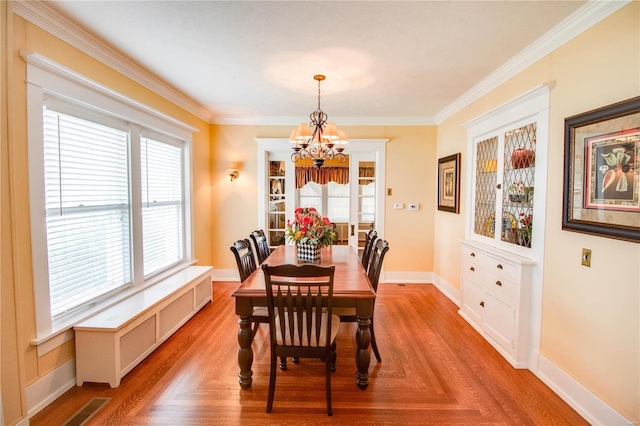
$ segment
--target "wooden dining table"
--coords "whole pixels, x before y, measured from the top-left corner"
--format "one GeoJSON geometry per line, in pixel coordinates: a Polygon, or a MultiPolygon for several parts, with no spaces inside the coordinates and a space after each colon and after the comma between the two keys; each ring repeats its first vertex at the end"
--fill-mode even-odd
{"type": "MultiPolygon", "coordinates": [[[[357,347],[355,355],[356,373],[356,385],[361,389],[366,389],[369,383],[370,347],[371,337],[370,326],[376,294],[361,263],[355,248],[345,245],[334,245],[322,248],[320,261],[315,263],[324,266],[335,265],[333,300],[333,307],[356,307],[357,327],[355,335],[357,347]]],[[[240,385],[242,389],[248,389],[252,383],[252,371],[253,355],[252,346],[253,336],[251,316],[254,307],[267,306],[264,273],[259,267],[231,294],[235,299],[236,313],[239,317],[238,341],[239,345],[238,357],[240,385]]],[[[292,245],[279,245],[263,263],[272,266],[286,264],[298,264],[296,247],[292,245]]]]}

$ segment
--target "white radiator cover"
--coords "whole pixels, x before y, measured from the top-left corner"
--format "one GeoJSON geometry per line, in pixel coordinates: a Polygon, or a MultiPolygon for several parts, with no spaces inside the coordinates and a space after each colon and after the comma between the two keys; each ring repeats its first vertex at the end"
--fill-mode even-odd
{"type": "Polygon", "coordinates": [[[119,386],[121,379],[211,300],[212,268],[192,266],[112,307],[75,326],[76,364],[76,383],[79,387],[85,382],[109,383],[112,388],[119,386]]]}

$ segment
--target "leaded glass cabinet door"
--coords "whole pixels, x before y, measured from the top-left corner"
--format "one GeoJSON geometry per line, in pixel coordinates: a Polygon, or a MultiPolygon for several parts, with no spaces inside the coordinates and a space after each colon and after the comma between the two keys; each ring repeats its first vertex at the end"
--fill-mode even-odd
{"type": "Polygon", "coordinates": [[[479,141],[476,146],[475,198],[474,221],[474,233],[478,235],[490,238],[495,238],[496,197],[498,181],[498,137],[495,136],[479,141]]]}
{"type": "Polygon", "coordinates": [[[529,123],[525,122],[501,129],[495,133],[482,136],[476,141],[474,154],[475,164],[473,188],[474,193],[473,204],[473,218],[472,231],[476,239],[484,240],[488,243],[498,240],[502,244],[519,246],[523,248],[530,248],[532,243],[535,177],[536,131],[537,127],[535,122],[529,123]]]}
{"type": "Polygon", "coordinates": [[[504,146],[502,206],[502,217],[501,240],[508,243],[530,248],[532,241],[535,175],[536,127],[536,123],[531,123],[506,132],[504,136],[504,146]]]}

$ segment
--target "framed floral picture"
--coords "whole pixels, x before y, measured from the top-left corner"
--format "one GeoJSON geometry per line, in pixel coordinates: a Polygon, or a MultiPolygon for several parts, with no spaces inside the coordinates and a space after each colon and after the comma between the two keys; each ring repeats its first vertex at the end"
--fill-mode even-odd
{"type": "Polygon", "coordinates": [[[461,154],[459,153],[438,159],[438,210],[446,211],[459,214],[460,173],[460,162],[461,154]]]}
{"type": "Polygon", "coordinates": [[[640,96],[631,99],[581,114],[565,119],[565,146],[563,214],[562,229],[636,242],[640,242],[640,96]]]}

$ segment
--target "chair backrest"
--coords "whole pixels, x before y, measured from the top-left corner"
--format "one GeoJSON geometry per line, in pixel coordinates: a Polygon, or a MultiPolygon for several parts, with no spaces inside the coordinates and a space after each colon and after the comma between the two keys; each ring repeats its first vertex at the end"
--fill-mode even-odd
{"type": "Polygon", "coordinates": [[[370,261],[370,256],[374,243],[377,238],[377,231],[372,230],[367,233],[361,261],[362,261],[362,265],[365,269],[367,272],[369,267],[370,261]]]}
{"type": "Polygon", "coordinates": [[[257,269],[256,263],[251,245],[249,239],[237,240],[230,248],[230,249],[234,254],[236,260],[241,282],[244,282],[251,273],[257,269]]]}
{"type": "Polygon", "coordinates": [[[259,265],[262,264],[270,254],[270,252],[266,236],[263,230],[254,230],[250,235],[250,237],[253,241],[255,247],[259,265]]]}
{"type": "Polygon", "coordinates": [[[381,270],[384,258],[389,248],[388,241],[379,239],[375,244],[371,252],[371,261],[370,266],[368,272],[368,277],[373,287],[377,292],[377,288],[381,270]]]}
{"type": "Polygon", "coordinates": [[[264,263],[261,268],[264,272],[270,323],[271,344],[275,347],[297,349],[316,350],[326,348],[328,352],[331,343],[331,322],[333,299],[333,282],[335,266],[325,267],[311,264],[270,266],[264,263]],[[276,318],[274,312],[282,313],[276,318]]]}

